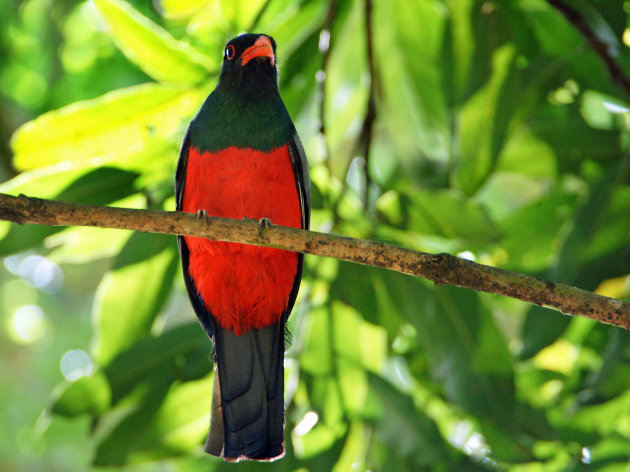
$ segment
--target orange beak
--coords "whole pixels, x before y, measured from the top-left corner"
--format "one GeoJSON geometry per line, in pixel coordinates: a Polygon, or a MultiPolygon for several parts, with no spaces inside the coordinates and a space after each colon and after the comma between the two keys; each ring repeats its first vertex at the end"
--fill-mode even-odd
{"type": "Polygon", "coordinates": [[[272,67],[275,63],[275,58],[272,47],[270,39],[266,36],[263,35],[258,38],[253,45],[248,48],[242,53],[241,57],[243,66],[248,62],[253,59],[257,57],[269,57],[271,62],[272,67]]]}

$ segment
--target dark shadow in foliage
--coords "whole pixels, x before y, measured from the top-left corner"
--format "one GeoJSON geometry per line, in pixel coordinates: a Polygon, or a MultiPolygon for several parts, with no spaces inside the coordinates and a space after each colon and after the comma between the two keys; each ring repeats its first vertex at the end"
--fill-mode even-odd
{"type": "MultiPolygon", "coordinates": [[[[196,322],[174,328],[155,338],[148,338],[137,342],[133,347],[121,353],[104,371],[112,390],[112,410],[105,415],[98,418],[95,423],[96,427],[109,422],[115,424],[98,446],[97,453],[94,461],[95,465],[122,465],[129,455],[145,448],[151,449],[153,453],[160,454],[160,444],[152,429],[155,416],[173,383],[199,379],[209,374],[212,369],[212,362],[210,358],[210,341],[196,322]],[[119,410],[127,408],[131,410],[128,414],[121,414],[119,410]]],[[[161,451],[165,457],[172,456],[172,452],[165,448],[161,451]]],[[[210,398],[199,401],[206,401],[210,410],[210,398]]]]}
{"type": "MultiPolygon", "coordinates": [[[[590,186],[587,200],[578,210],[572,230],[566,238],[555,267],[544,274],[543,278],[579,287],[588,290],[595,290],[599,281],[612,277],[615,273],[599,262],[598,266],[600,270],[599,279],[595,279],[587,272],[583,271],[582,267],[589,262],[587,256],[589,247],[610,207],[615,186],[611,183],[619,179],[626,166],[622,161],[610,169],[605,175],[590,186]]],[[[567,316],[550,316],[549,309],[536,306],[529,309],[522,331],[523,348],[520,354],[521,359],[531,358],[543,348],[551,344],[560,337],[570,323],[572,318],[567,316]]]]}

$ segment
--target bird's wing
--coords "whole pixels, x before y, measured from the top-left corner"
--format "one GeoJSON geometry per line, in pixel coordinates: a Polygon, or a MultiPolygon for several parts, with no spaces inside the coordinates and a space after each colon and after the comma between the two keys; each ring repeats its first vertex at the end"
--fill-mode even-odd
{"type": "MultiPolygon", "coordinates": [[[[196,314],[202,326],[210,338],[213,338],[212,321],[212,315],[205,306],[195,286],[192,278],[189,273],[188,267],[189,263],[189,249],[183,236],[178,236],[178,245],[181,257],[185,284],[188,294],[196,314]]],[[[182,143],[175,178],[176,209],[181,212],[183,205],[183,198],[186,179],[189,149],[190,145],[189,136],[188,131],[182,143]]]]}
{"type": "Polygon", "coordinates": [[[304,150],[296,130],[293,129],[291,137],[289,138],[288,145],[296,183],[302,216],[302,229],[309,229],[310,225],[311,188],[308,164],[304,150]]]}
{"type": "MultiPolygon", "coordinates": [[[[302,229],[310,229],[311,190],[310,185],[310,178],[308,164],[304,150],[296,130],[294,128],[288,142],[288,147],[293,168],[301,211],[301,225],[302,229]]],[[[285,323],[288,318],[295,303],[299,288],[302,275],[304,254],[299,253],[297,269],[292,288],[289,297],[287,307],[283,315],[285,323]]]]}

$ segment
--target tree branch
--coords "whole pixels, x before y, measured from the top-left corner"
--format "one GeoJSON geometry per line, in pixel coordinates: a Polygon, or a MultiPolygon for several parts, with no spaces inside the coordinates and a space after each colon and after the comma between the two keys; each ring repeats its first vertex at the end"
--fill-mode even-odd
{"type": "Polygon", "coordinates": [[[609,298],[570,286],[480,264],[445,254],[430,254],[402,248],[389,244],[272,225],[268,228],[259,229],[258,221],[252,219],[236,220],[208,216],[207,224],[189,213],[127,209],[52,201],[22,196],[16,197],[0,193],[0,219],[20,224],[39,224],[53,226],[88,226],[134,230],[145,232],[186,235],[279,248],[321,256],[333,257],[342,260],[387,269],[428,279],[438,285],[447,284],[510,297],[561,311],[566,314],[582,316],[599,322],[630,329],[630,302],[609,298]]]}
{"type": "Polygon", "coordinates": [[[574,27],[578,29],[594,50],[604,62],[612,78],[625,89],[625,90],[630,95],[630,80],[620,65],[617,64],[607,44],[599,38],[595,31],[588,24],[584,17],[579,10],[561,0],[547,0],[548,3],[564,15],[569,22],[573,24],[574,27]]]}

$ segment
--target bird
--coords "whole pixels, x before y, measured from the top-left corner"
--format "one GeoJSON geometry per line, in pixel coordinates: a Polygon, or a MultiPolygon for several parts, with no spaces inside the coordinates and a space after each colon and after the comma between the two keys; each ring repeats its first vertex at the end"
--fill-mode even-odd
{"type": "MultiPolygon", "coordinates": [[[[295,303],[302,276],[304,254],[277,249],[180,235],[178,241],[186,290],[199,322],[213,342],[215,369],[209,431],[204,448],[206,452],[232,462],[243,460],[272,461],[285,455],[284,360],[286,323],[295,303]]],[[[309,230],[310,214],[310,183],[307,159],[295,127],[279,93],[275,41],[270,35],[249,33],[237,36],[226,44],[218,83],[189,125],[182,144],[175,177],[176,209],[202,217],[256,218],[262,227],[270,223],[309,230]]]]}

